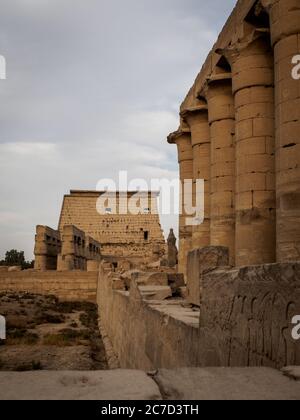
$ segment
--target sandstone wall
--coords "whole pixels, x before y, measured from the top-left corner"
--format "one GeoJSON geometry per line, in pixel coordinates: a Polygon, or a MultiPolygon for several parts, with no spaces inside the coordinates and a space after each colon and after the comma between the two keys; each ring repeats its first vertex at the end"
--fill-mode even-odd
{"type": "Polygon", "coordinates": [[[63,202],[59,223],[59,232],[63,230],[64,226],[69,225],[74,225],[96,240],[101,244],[101,252],[104,258],[115,257],[116,261],[122,257],[131,259],[140,258],[148,262],[153,261],[156,257],[156,250],[159,249],[160,256],[164,255],[166,250],[166,243],[160,223],[157,207],[157,193],[142,194],[140,200],[136,205],[142,211],[138,214],[132,214],[124,206],[123,200],[128,197],[128,208],[132,199],[135,204],[134,198],[134,193],[123,194],[118,192],[115,199],[111,198],[106,200],[98,200],[105,194],[97,191],[71,191],[70,194],[65,196],[63,202]],[[102,201],[107,201],[104,208],[100,205],[102,201]],[[109,212],[105,213],[109,208],[109,212]]]}
{"type": "Polygon", "coordinates": [[[173,317],[152,308],[147,302],[143,301],[140,293],[135,283],[132,283],[131,293],[113,289],[117,281],[109,275],[109,271],[101,271],[99,278],[97,300],[100,318],[101,332],[104,337],[108,337],[119,360],[120,367],[134,369],[151,370],[158,367],[175,368],[199,365],[198,336],[199,330],[197,326],[189,325],[173,317]]]}
{"type": "Polygon", "coordinates": [[[278,368],[287,365],[300,365],[300,342],[292,341],[292,319],[300,310],[300,264],[287,263],[266,265],[230,270],[223,269],[208,273],[202,277],[201,292],[200,323],[194,324],[180,314],[180,303],[174,301],[171,306],[155,305],[142,299],[141,293],[134,282],[130,292],[117,290],[121,284],[115,274],[109,274],[109,270],[100,272],[97,297],[102,333],[109,338],[122,368],[134,368],[146,370],[158,368],[170,368],[202,366],[266,366],[278,368]],[[178,310],[172,309],[172,305],[178,305],[178,310]]]}
{"type": "Polygon", "coordinates": [[[215,270],[222,267],[228,267],[229,263],[229,252],[228,248],[222,247],[204,247],[206,248],[196,249],[190,252],[188,256],[188,272],[187,295],[187,301],[191,304],[196,306],[200,306],[200,296],[202,295],[202,291],[203,283],[202,279],[207,273],[215,270]]]}
{"type": "Polygon", "coordinates": [[[51,270],[56,270],[57,266],[57,258],[61,251],[61,240],[60,233],[56,230],[51,229],[50,227],[38,225],[36,228],[35,243],[34,253],[35,255],[35,262],[34,266],[36,270],[44,271],[51,270]]]}
{"type": "Polygon", "coordinates": [[[287,263],[248,267],[229,271],[223,270],[211,272],[204,276],[202,287],[200,329],[201,350],[203,354],[202,359],[214,365],[243,366],[260,366],[281,367],[285,365],[300,365],[300,342],[293,341],[291,334],[292,328],[291,319],[300,312],[300,263],[287,263]]]}
{"type": "Polygon", "coordinates": [[[96,295],[98,272],[85,272],[79,271],[67,272],[45,271],[47,272],[31,271],[23,271],[21,272],[0,272],[0,291],[24,291],[32,293],[54,295],[62,300],[71,301],[87,301],[96,302],[96,295]]]}

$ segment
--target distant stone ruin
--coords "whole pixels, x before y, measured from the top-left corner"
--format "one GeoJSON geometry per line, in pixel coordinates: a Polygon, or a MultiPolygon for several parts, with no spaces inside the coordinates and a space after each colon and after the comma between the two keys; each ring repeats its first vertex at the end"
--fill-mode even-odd
{"type": "Polygon", "coordinates": [[[71,271],[75,270],[90,271],[97,271],[99,267],[99,263],[101,259],[101,245],[96,241],[74,226],[69,226],[65,225],[61,231],[54,230],[46,226],[37,226],[35,241],[35,270],[44,271],[54,270],[61,271],[71,271]]]}
{"type": "Polygon", "coordinates": [[[97,210],[97,201],[104,193],[93,191],[71,191],[70,195],[65,196],[61,212],[59,224],[59,230],[61,231],[65,225],[74,225],[101,243],[101,250],[103,258],[109,259],[114,264],[123,259],[129,259],[134,262],[154,261],[156,252],[160,256],[164,255],[166,250],[165,241],[159,219],[157,208],[157,194],[152,192],[146,194],[146,198],[147,206],[146,203],[139,214],[131,214],[123,205],[121,198],[125,196],[126,202],[138,192],[116,193],[115,209],[112,208],[108,199],[106,214],[100,214],[97,210]]]}
{"type": "Polygon", "coordinates": [[[128,208],[124,211],[120,196],[129,200],[138,192],[122,193],[117,192],[113,210],[108,201],[107,207],[102,214],[97,209],[97,201],[104,193],[93,191],[71,191],[69,195],[64,196],[58,230],[54,230],[48,227],[42,226],[37,227],[35,250],[35,269],[44,271],[51,270],[65,271],[80,270],[97,271],[102,258],[116,265],[129,263],[133,266],[159,261],[166,255],[166,245],[159,219],[157,207],[157,193],[146,193],[146,201],[145,208],[138,214],[131,214],[128,208]]]}

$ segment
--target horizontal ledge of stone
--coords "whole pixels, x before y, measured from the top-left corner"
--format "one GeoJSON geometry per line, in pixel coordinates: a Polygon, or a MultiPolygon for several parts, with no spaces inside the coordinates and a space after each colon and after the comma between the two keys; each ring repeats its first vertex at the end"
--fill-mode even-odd
{"type": "Polygon", "coordinates": [[[232,279],[238,280],[242,283],[255,279],[259,283],[267,282],[268,283],[280,283],[284,284],[289,283],[292,281],[300,285],[300,277],[298,277],[296,273],[300,273],[300,264],[299,260],[294,262],[280,263],[274,263],[244,266],[229,268],[231,267],[218,267],[212,272],[206,274],[203,279],[203,286],[210,284],[211,276],[214,276],[215,280],[219,274],[228,276],[228,279],[234,280],[232,279]]]}
{"type": "Polygon", "coordinates": [[[199,112],[207,112],[208,110],[208,106],[206,105],[198,105],[200,106],[190,107],[185,109],[179,112],[182,117],[185,117],[191,114],[199,112]]]}
{"type": "Polygon", "coordinates": [[[167,138],[168,143],[171,144],[176,144],[176,140],[182,136],[186,134],[191,134],[191,131],[188,129],[184,129],[180,128],[180,129],[170,134],[167,138]]]}
{"type": "Polygon", "coordinates": [[[206,79],[208,84],[215,82],[222,81],[231,80],[232,78],[232,73],[230,72],[226,72],[228,73],[213,74],[206,79]]]}

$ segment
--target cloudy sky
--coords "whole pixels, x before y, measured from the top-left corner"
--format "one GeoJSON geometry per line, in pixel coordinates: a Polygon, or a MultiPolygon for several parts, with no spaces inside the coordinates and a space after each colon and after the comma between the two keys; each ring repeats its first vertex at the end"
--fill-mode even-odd
{"type": "MultiPolygon", "coordinates": [[[[0,82],[0,258],[10,248],[24,249],[27,257],[32,258],[35,224],[57,225],[63,195],[71,189],[95,189],[99,179],[110,177],[117,178],[119,170],[128,170],[130,178],[141,177],[146,179],[162,177],[173,178],[178,176],[177,154],[175,148],[166,143],[166,135],[178,127],[178,108],[235,3],[234,0],[0,0],[0,55],[5,56],[7,63],[7,80],[0,82]]],[[[164,217],[162,221],[165,230],[176,223],[176,217],[164,217]]]]}

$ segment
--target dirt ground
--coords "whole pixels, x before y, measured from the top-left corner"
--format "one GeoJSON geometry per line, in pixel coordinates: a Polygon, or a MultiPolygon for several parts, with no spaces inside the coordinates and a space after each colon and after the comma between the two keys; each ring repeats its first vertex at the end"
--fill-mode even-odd
{"type": "Polygon", "coordinates": [[[81,302],[61,302],[53,296],[43,296],[26,293],[5,292],[0,294],[0,314],[5,316],[7,324],[7,340],[0,340],[0,371],[64,370],[103,370],[107,368],[104,346],[97,326],[97,306],[91,303],[81,302]]]}

